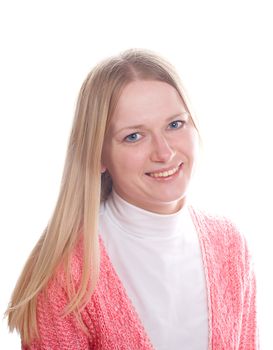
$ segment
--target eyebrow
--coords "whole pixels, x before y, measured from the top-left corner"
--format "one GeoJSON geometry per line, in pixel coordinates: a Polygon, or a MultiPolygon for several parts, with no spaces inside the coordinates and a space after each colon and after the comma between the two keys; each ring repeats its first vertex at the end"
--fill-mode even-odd
{"type": "MultiPolygon", "coordinates": [[[[145,125],[143,124],[137,124],[139,125],[127,126],[115,131],[114,134],[115,135],[123,131],[124,130],[132,130],[145,128],[145,125]]],[[[189,118],[190,116],[190,114],[189,113],[185,111],[186,112],[177,113],[167,118],[166,121],[167,122],[173,119],[178,117],[185,116],[189,118]]]]}

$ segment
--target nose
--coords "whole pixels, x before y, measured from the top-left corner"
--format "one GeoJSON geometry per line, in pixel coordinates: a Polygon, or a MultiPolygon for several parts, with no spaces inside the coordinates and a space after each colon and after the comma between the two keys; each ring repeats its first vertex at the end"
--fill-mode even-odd
{"type": "Polygon", "coordinates": [[[175,153],[175,151],[171,146],[167,139],[162,135],[158,135],[153,137],[151,153],[150,157],[153,162],[162,162],[166,163],[170,161],[174,157],[175,153]]]}

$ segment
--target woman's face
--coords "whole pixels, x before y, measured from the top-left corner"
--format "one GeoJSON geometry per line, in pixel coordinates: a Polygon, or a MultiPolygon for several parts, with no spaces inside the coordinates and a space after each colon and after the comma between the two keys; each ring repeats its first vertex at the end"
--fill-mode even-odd
{"type": "Polygon", "coordinates": [[[102,166],[106,167],[111,176],[115,191],[126,201],[141,208],[157,213],[168,214],[176,212],[183,206],[188,186],[191,178],[199,144],[198,134],[186,109],[177,91],[169,84],[157,81],[140,81],[130,82],[123,91],[119,99],[114,113],[111,119],[108,132],[105,138],[103,149],[102,166]]]}

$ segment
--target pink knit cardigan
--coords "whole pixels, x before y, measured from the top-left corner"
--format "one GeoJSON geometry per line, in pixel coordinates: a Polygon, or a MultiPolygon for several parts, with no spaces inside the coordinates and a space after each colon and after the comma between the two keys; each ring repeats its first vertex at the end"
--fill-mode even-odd
{"type": "MultiPolygon", "coordinates": [[[[89,331],[88,336],[82,331],[72,315],[61,317],[60,313],[67,303],[67,295],[65,291],[64,274],[59,272],[39,296],[38,300],[37,315],[40,338],[27,347],[22,344],[22,350],[85,350],[89,349],[106,350],[110,349],[133,350],[149,350],[154,349],[138,316],[126,293],[124,288],[113,267],[104,246],[100,239],[101,256],[100,277],[95,291],[90,300],[81,313],[82,319],[89,331]]],[[[255,297],[256,296],[255,279],[251,266],[250,258],[244,238],[238,232],[232,223],[224,218],[216,218],[191,208],[191,212],[199,237],[206,277],[209,320],[209,349],[226,350],[247,350],[258,349],[255,297]]],[[[77,247],[73,259],[72,274],[77,282],[80,278],[82,259],[81,248],[77,247]]]]}

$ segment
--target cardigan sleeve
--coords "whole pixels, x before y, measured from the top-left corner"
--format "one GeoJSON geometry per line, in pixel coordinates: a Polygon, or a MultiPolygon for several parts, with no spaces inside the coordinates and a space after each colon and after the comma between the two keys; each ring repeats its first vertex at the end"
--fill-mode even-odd
{"type": "Polygon", "coordinates": [[[259,342],[257,321],[256,288],[256,277],[253,269],[253,265],[250,257],[246,242],[245,243],[245,265],[246,272],[245,279],[245,286],[243,304],[242,326],[242,330],[240,338],[240,343],[239,350],[246,350],[259,349],[259,342]]]}
{"type": "Polygon", "coordinates": [[[64,308],[67,304],[67,296],[65,291],[56,281],[38,296],[37,311],[37,321],[38,325],[39,339],[34,339],[29,346],[22,344],[22,350],[55,350],[59,349],[66,350],[84,350],[90,349],[90,343],[88,337],[79,326],[73,314],[63,317],[61,314],[64,308]]]}

